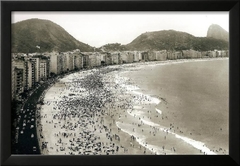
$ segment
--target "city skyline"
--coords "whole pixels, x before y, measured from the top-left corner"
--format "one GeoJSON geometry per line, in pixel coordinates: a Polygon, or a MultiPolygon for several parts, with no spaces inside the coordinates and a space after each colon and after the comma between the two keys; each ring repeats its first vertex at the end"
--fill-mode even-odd
{"type": "Polygon", "coordinates": [[[143,33],[148,32],[164,30],[174,30],[179,31],[186,32],[193,35],[197,37],[206,37],[208,28],[212,24],[217,24],[227,31],[229,31],[229,16],[228,12],[12,12],[12,23],[14,23],[25,20],[33,18],[44,19],[49,20],[59,25],[65,29],[68,33],[78,40],[87,44],[94,47],[100,47],[106,44],[111,43],[116,43],[127,44],[143,33]]]}

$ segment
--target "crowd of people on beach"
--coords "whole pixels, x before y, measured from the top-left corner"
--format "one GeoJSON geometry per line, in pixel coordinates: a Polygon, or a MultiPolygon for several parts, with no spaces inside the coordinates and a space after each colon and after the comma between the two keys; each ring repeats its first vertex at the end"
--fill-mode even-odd
{"type": "MultiPolygon", "coordinates": [[[[112,130],[110,126],[114,123],[114,119],[110,124],[109,128],[109,122],[105,122],[105,115],[112,119],[114,113],[112,109],[114,104],[114,95],[111,90],[107,85],[108,80],[102,76],[117,69],[115,68],[106,68],[101,70],[101,72],[95,70],[88,74],[83,78],[77,78],[76,75],[71,82],[64,82],[62,88],[57,88],[60,94],[59,99],[55,96],[53,101],[45,101],[44,104],[52,107],[49,113],[42,114],[41,109],[38,110],[37,115],[37,124],[39,136],[40,146],[42,154],[75,154],[79,155],[98,154],[103,154],[107,155],[112,154],[128,154],[128,147],[124,147],[121,143],[121,138],[119,134],[120,130],[119,128],[115,134],[112,130]],[[49,140],[44,139],[44,127],[43,123],[50,125],[53,129],[51,132],[55,138],[54,146],[49,144],[49,140]],[[70,92],[68,96],[64,91],[70,92]],[[108,110],[111,106],[111,111],[108,110]]],[[[121,109],[128,107],[126,104],[118,105],[121,109]]]]}
{"type": "Polygon", "coordinates": [[[153,112],[155,109],[151,101],[151,97],[141,94],[135,94],[123,87],[123,83],[130,84],[130,80],[123,77],[118,77],[118,82],[112,83],[116,79],[116,75],[108,73],[118,72],[119,68],[115,67],[105,67],[72,74],[72,78],[67,81],[59,81],[54,89],[55,91],[51,100],[44,101],[44,106],[49,109],[44,111],[40,106],[36,115],[37,121],[38,137],[42,154],[57,154],[80,155],[101,155],[124,154],[158,154],[177,153],[177,147],[163,144],[158,146],[161,148],[159,149],[148,144],[146,140],[140,142],[140,136],[130,135],[121,131],[121,128],[115,125],[118,122],[123,125],[128,125],[132,127],[128,130],[134,133],[142,133],[150,135],[156,139],[167,140],[170,132],[181,131],[178,127],[171,123],[169,127],[162,130],[153,123],[149,124],[145,122],[149,120],[160,122],[168,118],[166,115],[161,114],[157,111],[153,112]],[[142,115],[136,112],[136,105],[142,107],[138,110],[145,111],[142,115]],[[55,138],[49,141],[48,137],[55,138]],[[130,119],[129,123],[126,122],[126,119],[130,119]]]}

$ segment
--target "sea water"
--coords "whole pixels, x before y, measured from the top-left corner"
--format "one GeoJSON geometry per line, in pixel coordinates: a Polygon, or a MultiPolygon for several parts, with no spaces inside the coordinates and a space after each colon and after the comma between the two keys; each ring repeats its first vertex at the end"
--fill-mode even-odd
{"type": "Polygon", "coordinates": [[[115,82],[126,88],[128,92],[134,95],[133,104],[133,109],[126,112],[144,125],[144,130],[150,131],[147,133],[137,129],[133,131],[134,126],[128,120],[121,118],[122,123],[117,120],[116,125],[129,135],[133,135],[140,144],[156,154],[228,154],[228,141],[229,131],[228,127],[229,110],[228,101],[229,97],[228,90],[228,65],[229,61],[226,59],[205,60],[179,61],[164,63],[143,66],[137,70],[127,72],[129,68],[125,67],[125,72],[116,73],[115,78],[115,82]],[[152,134],[156,130],[159,132],[165,132],[165,138],[162,137],[163,133],[158,137],[152,134]],[[200,150],[195,151],[191,149],[200,150]],[[145,100],[139,100],[140,98],[145,100]]]}

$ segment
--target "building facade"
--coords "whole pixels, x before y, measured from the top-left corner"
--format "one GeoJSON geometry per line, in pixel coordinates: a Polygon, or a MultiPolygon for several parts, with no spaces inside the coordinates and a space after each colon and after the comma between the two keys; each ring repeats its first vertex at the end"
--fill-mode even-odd
{"type": "Polygon", "coordinates": [[[40,80],[40,58],[38,57],[32,57],[31,60],[35,62],[35,81],[37,84],[40,80]]]}
{"type": "Polygon", "coordinates": [[[40,80],[44,81],[45,79],[46,81],[49,75],[49,69],[48,65],[49,67],[48,59],[47,58],[43,58],[41,59],[40,60],[39,70],[40,72],[40,80]]]}
{"type": "Polygon", "coordinates": [[[78,70],[83,68],[83,64],[82,55],[79,53],[75,53],[73,54],[74,58],[74,69],[78,70]]]}
{"type": "Polygon", "coordinates": [[[34,60],[33,62],[30,58],[27,62],[27,86],[28,90],[34,87],[35,85],[35,80],[36,80],[35,76],[35,72],[36,68],[35,70],[36,65],[34,60]]]}

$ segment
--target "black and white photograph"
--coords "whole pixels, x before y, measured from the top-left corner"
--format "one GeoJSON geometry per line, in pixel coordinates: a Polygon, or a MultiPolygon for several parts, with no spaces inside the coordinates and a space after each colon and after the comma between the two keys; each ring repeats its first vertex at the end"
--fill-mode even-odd
{"type": "Polygon", "coordinates": [[[12,11],[11,16],[11,123],[11,154],[27,155],[31,154],[48,155],[229,155],[229,12],[225,11],[217,12],[118,12],[28,11],[12,11]]]}

